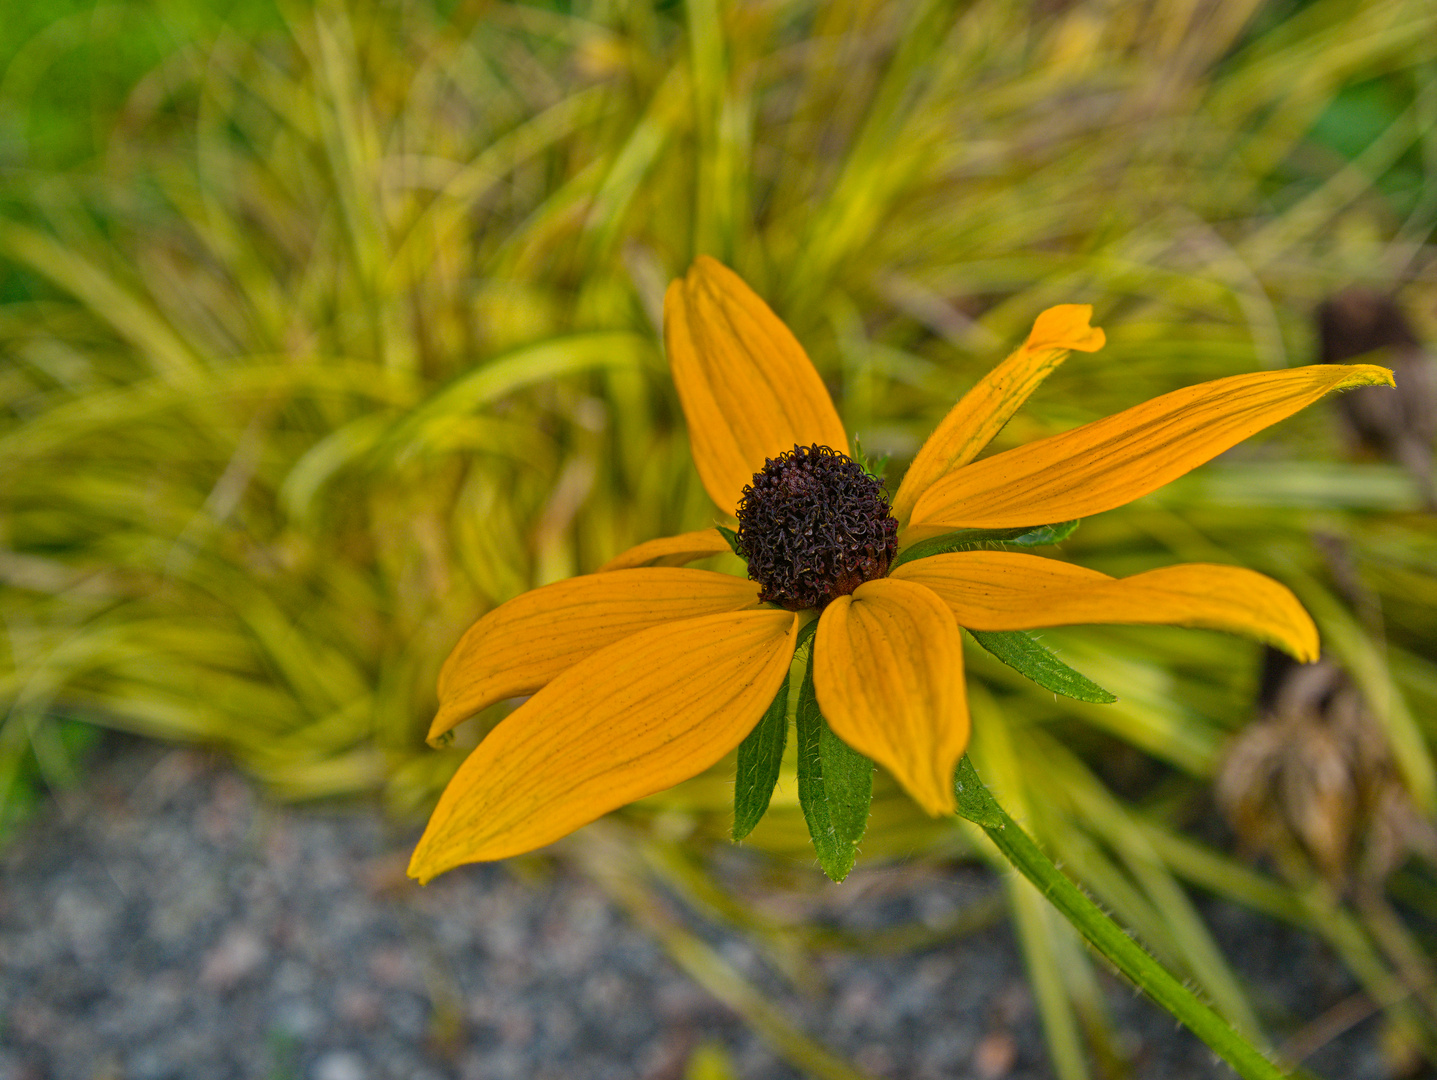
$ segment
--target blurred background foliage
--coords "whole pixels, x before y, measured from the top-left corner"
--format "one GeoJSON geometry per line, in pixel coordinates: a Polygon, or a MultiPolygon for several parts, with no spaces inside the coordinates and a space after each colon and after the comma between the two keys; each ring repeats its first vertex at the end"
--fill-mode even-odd
{"type": "MultiPolygon", "coordinates": [[[[396,814],[420,816],[502,706],[481,717],[444,753],[423,746],[439,663],[475,616],[529,587],[591,569],[639,540],[712,524],[658,342],[662,288],[700,251],[725,259],[767,297],[808,347],[851,429],[901,468],[948,406],[1055,302],[1092,302],[1110,345],[1067,361],[998,439],[1014,446],[1203,379],[1318,360],[1317,305],[1354,284],[1396,300],[1420,339],[1437,340],[1437,11],[1428,0],[963,0],[597,0],[587,3],[8,0],[0,44],[0,817],[12,823],[36,789],[69,784],[94,725],[219,747],[286,799],[378,793],[396,814]]],[[[1437,533],[1416,468],[1331,405],[1313,408],[1153,497],[1083,524],[1061,555],[1118,575],[1182,560],[1235,562],[1269,572],[1297,590],[1323,629],[1329,689],[1307,696],[1252,643],[1208,632],[1110,627],[1052,631],[1043,640],[1122,700],[1108,707],[1055,699],[971,649],[976,764],[1008,806],[1100,901],[1253,1038],[1307,1019],[1263,1015],[1212,938],[1191,889],[1231,898],[1324,936],[1387,1018],[1393,1070],[1437,1060],[1437,983],[1428,953],[1437,904],[1430,820],[1437,801],[1437,533]]],[[[613,821],[624,855],[582,861],[706,983],[814,1075],[856,1075],[790,1030],[696,938],[659,920],[648,889],[679,893],[706,916],[745,928],[790,975],[805,949],[927,944],[973,926],[974,914],[865,942],[762,916],[712,876],[706,854],[728,832],[729,764],[613,821]]],[[[1089,956],[1024,882],[1007,890],[1059,1077],[1124,1076],[1089,956]]],[[[862,860],[987,858],[981,836],[923,815],[881,782],[862,860]]],[[[818,887],[791,781],[751,842],[794,887],[818,887]]],[[[1284,1050],[1295,1061],[1325,1035],[1309,1025],[1284,1050]]]]}

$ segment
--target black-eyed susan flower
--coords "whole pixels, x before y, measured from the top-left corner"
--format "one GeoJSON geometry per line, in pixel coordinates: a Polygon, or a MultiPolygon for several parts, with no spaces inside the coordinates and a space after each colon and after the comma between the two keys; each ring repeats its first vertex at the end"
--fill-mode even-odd
{"type": "Polygon", "coordinates": [[[1064,305],[1042,312],[1026,342],[959,401],[922,447],[892,499],[851,455],[845,429],[822,382],[795,336],[735,273],[703,256],[665,296],[665,343],[702,483],[721,511],[737,516],[736,549],[748,562],[750,580],[682,565],[731,548],[719,528],[649,541],[617,557],[596,573],[535,589],[488,612],[464,636],[442,669],[431,740],[495,701],[532,695],[485,737],[450,781],[413,856],[409,873],[423,881],[460,863],[499,859],[544,846],[612,810],[700,773],[734,750],[777,703],[803,636],[813,696],[829,728],[846,746],[887,768],[922,808],[934,816],[954,811],[953,773],[970,736],[959,631],[1010,631],[1082,623],[1160,623],[1221,629],[1253,636],[1309,662],[1318,656],[1316,627],[1288,589],[1263,575],[1233,566],[1182,564],[1119,579],[1065,562],[1010,550],[952,550],[974,530],[1022,530],[1096,514],[1145,495],[1333,390],[1392,381],[1389,370],[1369,365],[1326,365],[1229,377],[1170,393],[1102,420],[980,460],[974,460],[1039,383],[1073,350],[1096,351],[1105,341],[1086,305],[1064,305]]]}

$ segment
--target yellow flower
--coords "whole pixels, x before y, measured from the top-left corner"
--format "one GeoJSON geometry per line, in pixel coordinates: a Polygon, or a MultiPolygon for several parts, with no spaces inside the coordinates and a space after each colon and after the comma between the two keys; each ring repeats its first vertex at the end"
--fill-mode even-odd
{"type": "Polygon", "coordinates": [[[953,773],[969,737],[960,630],[1008,631],[1082,623],[1163,623],[1247,633],[1311,662],[1318,652],[1317,629],[1288,589],[1263,575],[1229,565],[1178,565],[1120,579],[1060,561],[1006,550],[960,550],[918,558],[914,545],[956,530],[1042,526],[1099,513],[1147,494],[1332,390],[1393,381],[1381,367],[1327,365],[1235,376],[1176,391],[1096,422],[976,462],[975,458],[1046,375],[1073,350],[1096,351],[1105,341],[1087,305],[1064,305],[1042,312],[1026,342],[959,401],[921,449],[891,501],[877,512],[828,392],[795,336],[735,273],[703,256],[665,296],[665,343],[703,485],[723,512],[739,511],[739,542],[761,582],[681,566],[730,548],[716,528],[642,543],[592,574],[533,590],[487,613],[465,634],[443,668],[431,740],[495,701],[532,694],[475,748],[444,792],[408,868],[421,882],[464,862],[500,859],[543,846],[620,806],[690,778],[721,760],[753,730],[787,677],[802,627],[817,617],[811,660],[814,693],[834,734],[886,768],[930,815],[954,811],[953,773]]]}

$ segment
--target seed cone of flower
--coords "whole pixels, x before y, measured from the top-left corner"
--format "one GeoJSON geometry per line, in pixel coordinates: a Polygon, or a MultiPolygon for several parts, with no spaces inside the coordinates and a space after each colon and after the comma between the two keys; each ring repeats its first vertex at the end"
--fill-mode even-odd
{"type": "Polygon", "coordinates": [[[759,598],[790,610],[821,609],[837,596],[849,595],[862,583],[885,576],[896,552],[897,522],[893,519],[881,484],[854,461],[826,446],[799,447],[769,460],[744,489],[737,513],[739,551],[748,563],[749,577],[762,585],[759,598]]]}

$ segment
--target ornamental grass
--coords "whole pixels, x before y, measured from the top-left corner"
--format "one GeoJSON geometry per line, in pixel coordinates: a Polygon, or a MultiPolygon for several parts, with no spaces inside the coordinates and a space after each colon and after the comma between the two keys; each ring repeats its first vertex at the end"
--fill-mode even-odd
{"type": "MultiPolygon", "coordinates": [[[[535,589],[564,587],[650,540],[708,531],[739,502],[716,500],[691,403],[672,383],[662,341],[665,288],[703,254],[733,268],[802,344],[843,427],[786,444],[886,453],[895,520],[907,528],[953,478],[1154,398],[1230,378],[1280,381],[1318,360],[1313,310],[1355,281],[1397,299],[1433,341],[1437,15],[1424,0],[1148,6],[875,3],[522,5],[366,5],[326,0],[237,30],[198,15],[158,24],[138,6],[56,21],[11,52],[0,93],[0,793],[11,809],[29,787],[72,782],[74,720],[222,748],[283,798],[380,795],[393,813],[422,820],[484,735],[518,714],[512,697],[485,703],[436,750],[425,745],[442,662],[472,623],[535,589]],[[940,478],[910,505],[898,482],[947,413],[1055,305],[1089,305],[1108,342],[1053,369],[973,465],[940,478]],[[70,142],[53,141],[51,79],[125,34],[146,36],[144,72],[93,94],[70,142]]],[[[1258,1048],[1275,1037],[1203,921],[1193,892],[1216,894],[1308,928],[1328,943],[1383,1012],[1394,1053],[1437,1061],[1437,984],[1418,931],[1437,898],[1417,833],[1374,861],[1395,820],[1429,822],[1437,801],[1430,744],[1437,708],[1437,531],[1409,467],[1346,438],[1339,408],[1321,402],[1127,506],[1047,514],[1043,525],[1084,517],[1054,563],[1122,584],[1179,562],[1247,568],[1291,590],[1380,746],[1372,807],[1344,817],[1298,790],[1286,807],[1334,841],[1319,856],[1276,806],[1232,797],[1272,826],[1250,853],[1225,843],[1212,786],[1279,767],[1228,769],[1229,752],[1262,708],[1262,647],[1227,633],[1146,626],[1056,626],[1034,643],[1117,701],[1078,700],[1035,685],[988,648],[962,647],[973,767],[1026,832],[1167,967],[1258,1048]]],[[[790,1026],[708,948],[655,915],[654,889],[677,891],[703,916],[739,925],[777,959],[826,939],[738,904],[710,874],[707,853],[733,835],[735,760],[736,756],[610,816],[597,846],[549,849],[587,869],[790,1059],[820,1076],[854,1075],[790,1026]]],[[[1006,887],[1059,1077],[1089,1077],[1113,1059],[1092,956],[1020,877],[1006,887]]],[[[998,858],[982,827],[924,813],[892,768],[875,772],[859,864],[998,858]]],[[[819,887],[791,742],[766,812],[745,839],[777,881],[819,887]]],[[[739,556],[711,546],[694,569],[745,581],[739,556]]],[[[934,529],[1003,527],[938,515],[934,529]]],[[[1397,367],[1384,352],[1348,362],[1397,367]]]]}

